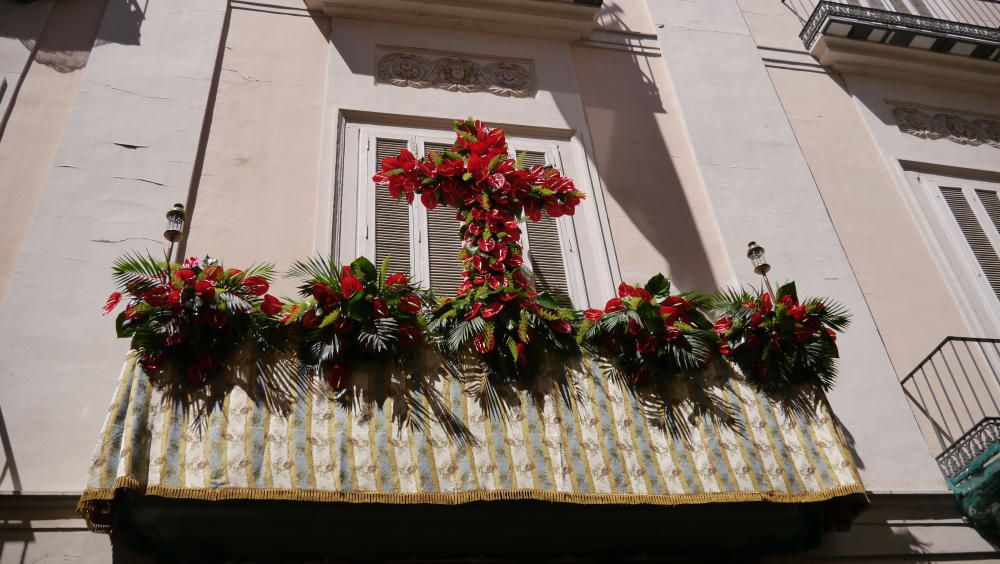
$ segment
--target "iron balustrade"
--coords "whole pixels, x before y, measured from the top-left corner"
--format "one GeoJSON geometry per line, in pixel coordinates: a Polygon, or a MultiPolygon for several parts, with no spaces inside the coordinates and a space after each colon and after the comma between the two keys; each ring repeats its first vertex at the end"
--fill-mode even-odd
{"type": "Polygon", "coordinates": [[[943,473],[950,478],[962,472],[969,464],[993,445],[1000,443],[1000,339],[948,336],[905,377],[900,382],[920,427],[932,448],[936,447],[936,460],[943,473]]]}

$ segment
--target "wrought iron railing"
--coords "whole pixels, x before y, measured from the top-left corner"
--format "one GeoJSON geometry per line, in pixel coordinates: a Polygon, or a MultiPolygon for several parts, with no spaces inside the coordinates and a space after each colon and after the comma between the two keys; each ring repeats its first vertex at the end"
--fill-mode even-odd
{"type": "MultiPolygon", "coordinates": [[[[839,4],[928,18],[958,23],[995,28],[1000,26],[1000,2],[989,0],[835,0],[830,4],[839,4]]],[[[819,4],[821,0],[786,0],[786,4],[802,17],[807,17],[819,4]]]]}
{"type": "Polygon", "coordinates": [[[976,458],[995,444],[1000,444],[1000,339],[948,336],[900,382],[920,426],[932,447],[936,447],[936,460],[947,478],[959,474],[976,458]]]}

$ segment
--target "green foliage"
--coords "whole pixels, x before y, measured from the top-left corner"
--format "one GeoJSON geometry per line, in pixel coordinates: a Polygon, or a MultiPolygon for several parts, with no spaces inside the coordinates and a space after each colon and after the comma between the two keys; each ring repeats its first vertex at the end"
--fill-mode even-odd
{"type": "Polygon", "coordinates": [[[720,351],[740,367],[747,380],[761,390],[771,393],[783,393],[800,386],[815,386],[828,391],[836,380],[838,351],[835,335],[848,327],[851,319],[846,309],[838,303],[824,298],[808,298],[800,303],[794,282],[779,286],[774,302],[764,290],[748,288],[742,289],[731,288],[721,291],[713,300],[713,307],[721,315],[715,329],[720,336],[720,351]]]}

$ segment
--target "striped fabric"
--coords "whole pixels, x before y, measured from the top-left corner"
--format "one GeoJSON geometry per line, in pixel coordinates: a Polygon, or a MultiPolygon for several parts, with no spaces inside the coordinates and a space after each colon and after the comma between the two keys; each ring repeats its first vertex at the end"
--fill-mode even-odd
{"type": "MultiPolygon", "coordinates": [[[[168,402],[133,360],[127,362],[96,449],[79,509],[95,530],[108,530],[110,501],[120,487],[149,495],[206,500],[239,499],[276,499],[314,501],[453,504],[479,500],[532,499],[578,503],[629,504],[676,504],[749,501],[806,502],[865,492],[856,470],[830,415],[821,406],[812,417],[795,414],[761,398],[739,383],[723,394],[736,408],[743,430],[701,421],[685,441],[650,423],[633,396],[604,379],[597,364],[584,358],[564,368],[575,389],[569,402],[560,394],[519,393],[520,406],[510,408],[506,421],[487,415],[456,379],[447,378],[429,354],[421,361],[434,393],[416,397],[394,381],[381,405],[355,405],[315,393],[295,404],[286,416],[253,404],[240,388],[233,389],[221,408],[201,417],[193,410],[168,402]],[[406,395],[429,411],[430,394],[465,428],[464,439],[432,418],[417,422],[400,420],[406,395]]],[[[355,374],[355,385],[378,390],[376,375],[355,374]]]]}

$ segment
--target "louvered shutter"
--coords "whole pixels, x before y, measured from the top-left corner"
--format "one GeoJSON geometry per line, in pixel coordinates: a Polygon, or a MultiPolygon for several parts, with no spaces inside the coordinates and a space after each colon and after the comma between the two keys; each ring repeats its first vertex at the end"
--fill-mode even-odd
{"type": "MultiPolygon", "coordinates": [[[[563,250],[556,219],[544,214],[542,220],[537,222],[528,221],[526,226],[529,264],[533,273],[537,291],[546,291],[565,298],[565,304],[569,306],[569,287],[563,255],[563,250]]],[[[522,166],[547,165],[545,152],[536,151],[523,151],[522,166]]]]}
{"type": "MultiPolygon", "coordinates": [[[[941,186],[940,191],[980,267],[997,297],[1000,298],[1000,259],[961,188],[941,186]]],[[[984,200],[984,206],[993,219],[993,214],[984,200]]],[[[996,195],[992,193],[995,200],[996,195]]]]}
{"type": "Polygon", "coordinates": [[[995,191],[987,190],[978,190],[977,188],[976,193],[979,199],[986,211],[995,229],[1000,233],[1000,198],[995,191]]]}
{"type": "MultiPolygon", "coordinates": [[[[456,218],[457,209],[450,206],[440,205],[433,210],[427,210],[427,239],[430,285],[440,296],[453,296],[461,282],[462,263],[459,258],[462,242],[459,236],[460,223],[456,218]]],[[[440,153],[451,148],[450,144],[445,143],[425,142],[424,147],[425,153],[432,151],[440,153]]]]}
{"type": "MultiPolygon", "coordinates": [[[[380,267],[385,258],[390,257],[389,272],[411,272],[410,240],[410,216],[409,207],[405,199],[395,200],[391,197],[387,188],[375,186],[375,256],[376,266],[380,267]]],[[[375,169],[378,170],[383,158],[397,156],[402,149],[408,148],[408,140],[376,138],[375,169]]]]}

